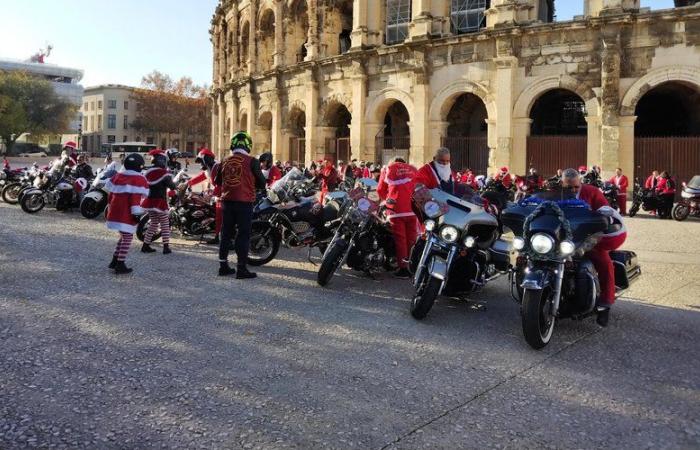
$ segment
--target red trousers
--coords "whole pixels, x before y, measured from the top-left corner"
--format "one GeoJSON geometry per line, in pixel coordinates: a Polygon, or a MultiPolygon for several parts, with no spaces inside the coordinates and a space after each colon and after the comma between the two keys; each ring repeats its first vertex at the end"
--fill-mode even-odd
{"type": "Polygon", "coordinates": [[[627,194],[620,194],[618,195],[617,196],[617,201],[619,206],[620,212],[623,216],[627,214],[626,208],[627,198],[627,194]]]}
{"type": "Polygon", "coordinates": [[[218,236],[220,232],[222,227],[223,215],[223,211],[222,204],[220,200],[217,200],[216,204],[215,215],[215,234],[218,236]]]}
{"type": "Polygon", "coordinates": [[[400,268],[407,268],[409,264],[405,261],[408,259],[409,253],[417,238],[417,233],[416,218],[414,214],[410,216],[402,217],[390,217],[390,221],[392,225],[392,232],[394,237],[397,262],[400,268]]]}
{"type": "Polygon", "coordinates": [[[626,239],[626,232],[620,235],[611,237],[603,237],[599,242],[587,255],[593,264],[598,273],[601,289],[600,300],[600,304],[609,306],[613,304],[615,300],[615,286],[614,267],[609,252],[618,248],[623,244],[626,239]]]}

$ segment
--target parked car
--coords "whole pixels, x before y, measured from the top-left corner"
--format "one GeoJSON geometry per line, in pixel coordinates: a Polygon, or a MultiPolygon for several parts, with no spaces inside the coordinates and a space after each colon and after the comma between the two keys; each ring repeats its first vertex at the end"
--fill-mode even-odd
{"type": "Polygon", "coordinates": [[[46,152],[40,151],[42,152],[19,153],[18,157],[26,157],[28,158],[33,157],[37,158],[40,157],[46,157],[48,156],[46,152]]]}

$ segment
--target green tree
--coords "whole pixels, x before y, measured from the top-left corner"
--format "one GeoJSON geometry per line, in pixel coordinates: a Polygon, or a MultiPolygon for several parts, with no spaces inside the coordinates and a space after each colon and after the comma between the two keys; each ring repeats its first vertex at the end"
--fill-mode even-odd
{"type": "Polygon", "coordinates": [[[0,138],[6,145],[6,152],[10,150],[16,140],[24,133],[31,133],[35,135],[59,134],[65,131],[68,127],[77,110],[76,106],[58,96],[49,82],[32,76],[23,72],[10,72],[0,71],[0,138]]]}

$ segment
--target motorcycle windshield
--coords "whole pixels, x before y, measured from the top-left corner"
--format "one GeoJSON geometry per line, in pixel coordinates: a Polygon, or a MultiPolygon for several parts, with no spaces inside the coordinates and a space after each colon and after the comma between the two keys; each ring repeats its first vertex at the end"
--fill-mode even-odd
{"type": "Polygon", "coordinates": [[[690,189],[700,190],[700,175],[696,175],[687,183],[687,187],[692,188],[690,189]]]}
{"type": "Polygon", "coordinates": [[[439,189],[430,190],[433,201],[447,206],[447,211],[440,219],[441,225],[451,225],[461,230],[465,230],[469,227],[475,225],[487,225],[497,227],[498,225],[497,219],[492,215],[484,210],[482,206],[459,198],[439,189]]]}
{"type": "Polygon", "coordinates": [[[283,189],[288,185],[296,181],[304,180],[304,176],[302,171],[298,167],[293,167],[290,171],[274,183],[270,188],[275,191],[280,191],[278,190],[283,189]]]}

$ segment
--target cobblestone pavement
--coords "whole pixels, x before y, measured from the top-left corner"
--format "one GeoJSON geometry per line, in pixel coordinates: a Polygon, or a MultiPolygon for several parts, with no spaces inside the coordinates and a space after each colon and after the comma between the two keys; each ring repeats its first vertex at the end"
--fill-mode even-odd
{"type": "Polygon", "coordinates": [[[448,448],[700,448],[700,222],[663,222],[642,216],[629,221],[631,236],[626,247],[638,251],[645,275],[617,304],[611,326],[601,331],[592,321],[559,323],[553,343],[543,351],[533,351],[523,340],[517,306],[509,297],[506,280],[497,280],[470,303],[440,299],[426,321],[416,322],[409,315],[410,284],[384,276],[375,282],[344,271],[326,290],[315,285],[315,267],[305,260],[304,251],[283,251],[280,259],[261,269],[257,283],[215,277],[216,263],[214,248],[176,240],[173,255],[131,253],[129,260],[136,273],[117,280],[106,268],[116,239],[101,223],[72,214],[47,210],[31,217],[15,207],[0,203],[0,448],[342,448],[448,448]]]}

